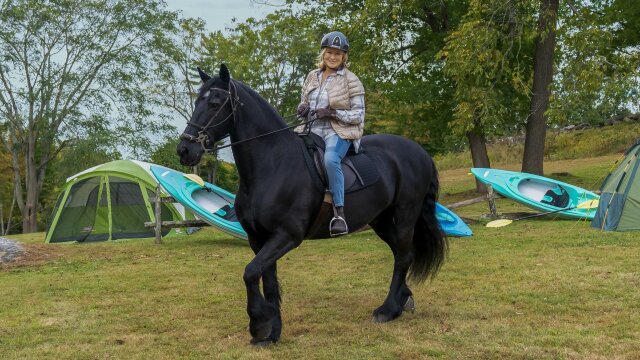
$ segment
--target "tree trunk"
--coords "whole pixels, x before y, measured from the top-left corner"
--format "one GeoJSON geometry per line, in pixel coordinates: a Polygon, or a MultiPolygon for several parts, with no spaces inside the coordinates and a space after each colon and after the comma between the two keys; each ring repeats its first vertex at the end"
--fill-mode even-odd
{"type": "Polygon", "coordinates": [[[14,199],[17,201],[18,209],[22,212],[24,205],[22,193],[22,179],[20,163],[20,154],[19,147],[15,145],[17,143],[17,138],[13,135],[10,148],[12,156],[12,164],[14,180],[14,199]]]}
{"type": "Polygon", "coordinates": [[[14,192],[14,196],[13,196],[11,205],[8,218],[6,229],[2,235],[8,235],[11,228],[12,217],[13,215],[13,211],[16,201],[15,194],[14,192]]]}
{"type": "Polygon", "coordinates": [[[217,169],[219,164],[218,158],[217,157],[218,153],[217,149],[219,145],[217,143],[214,147],[214,151],[212,153],[213,160],[209,162],[208,181],[210,183],[215,185],[216,184],[215,180],[216,180],[217,169]]]}
{"type": "Polygon", "coordinates": [[[26,178],[25,185],[26,197],[22,213],[23,219],[23,233],[31,233],[37,231],[37,221],[38,199],[40,191],[38,184],[38,173],[36,167],[36,163],[34,155],[35,153],[35,144],[30,144],[29,149],[25,157],[26,159],[25,170],[26,178]]]}
{"type": "MultiPolygon", "coordinates": [[[[473,167],[484,168],[490,168],[490,162],[487,151],[486,146],[486,140],[482,131],[478,126],[472,131],[466,133],[469,143],[471,152],[473,167]]],[[[476,179],[476,192],[486,194],[487,190],[485,184],[476,179]]]]}
{"type": "Polygon", "coordinates": [[[556,23],[559,0],[541,0],[538,27],[539,36],[535,46],[533,91],[530,106],[530,113],[527,120],[525,144],[522,167],[522,171],[539,175],[543,175],[544,148],[546,133],[546,124],[545,113],[549,106],[550,88],[553,77],[553,62],[555,43],[556,23]]]}
{"type": "Polygon", "coordinates": [[[208,182],[215,185],[216,184],[215,179],[216,181],[216,175],[218,166],[218,162],[217,159],[215,160],[210,162],[209,166],[208,177],[208,182]]]}

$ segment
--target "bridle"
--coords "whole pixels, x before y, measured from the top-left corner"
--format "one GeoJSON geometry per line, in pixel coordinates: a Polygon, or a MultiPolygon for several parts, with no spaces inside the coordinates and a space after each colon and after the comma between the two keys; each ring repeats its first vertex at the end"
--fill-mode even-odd
{"type": "Polygon", "coordinates": [[[234,82],[230,80],[230,89],[232,86],[235,93],[235,97],[230,91],[218,88],[209,88],[208,91],[212,92],[214,91],[221,92],[226,95],[224,102],[220,106],[216,113],[212,115],[208,122],[204,126],[197,124],[190,120],[187,124],[200,129],[196,136],[184,132],[180,135],[180,139],[200,144],[205,152],[210,150],[208,146],[211,142],[208,134],[207,133],[209,129],[213,129],[224,124],[231,119],[235,122],[235,112],[238,105],[242,106],[244,105],[239,99],[234,82]],[[217,124],[212,124],[218,115],[225,107],[229,102],[231,106],[231,111],[228,116],[217,124]]]}
{"type": "MultiPolygon", "coordinates": [[[[314,122],[316,119],[301,122],[279,129],[225,145],[212,149],[208,147],[211,142],[207,131],[222,125],[231,119],[235,124],[235,113],[238,105],[244,106],[237,94],[236,84],[230,79],[230,91],[233,87],[233,92],[222,89],[218,88],[211,88],[207,91],[218,91],[223,93],[227,96],[218,110],[212,115],[207,124],[203,126],[190,121],[186,124],[200,129],[196,136],[188,134],[184,132],[180,135],[180,139],[194,143],[199,143],[205,153],[212,153],[224,148],[233,146],[283,131],[314,122]],[[222,109],[224,109],[228,102],[231,107],[231,111],[229,115],[217,124],[212,124],[222,109]]],[[[297,113],[283,117],[286,118],[298,117],[297,113]]]]}

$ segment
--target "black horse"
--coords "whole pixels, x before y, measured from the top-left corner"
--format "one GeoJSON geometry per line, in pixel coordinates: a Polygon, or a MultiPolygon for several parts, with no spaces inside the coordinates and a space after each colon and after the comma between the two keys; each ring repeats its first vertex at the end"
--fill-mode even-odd
{"type": "MultiPolygon", "coordinates": [[[[250,320],[251,343],[263,345],[278,341],[281,334],[280,293],[275,262],[306,239],[318,236],[308,232],[321,207],[324,194],[314,186],[314,179],[305,162],[303,140],[291,130],[277,131],[287,127],[286,123],[262,97],[243,83],[231,79],[227,67],[222,64],[218,76],[211,77],[198,69],[203,82],[191,119],[182,135],[177,150],[182,164],[192,166],[197,164],[208,146],[228,135],[234,144],[232,148],[240,179],[235,205],[237,216],[248,235],[249,243],[256,256],[246,267],[244,276],[247,292],[247,310],[250,320]],[[258,285],[262,277],[264,296],[258,285]]],[[[390,135],[369,135],[362,139],[361,146],[375,161],[381,176],[374,185],[346,195],[345,208],[349,229],[359,229],[369,224],[380,238],[388,244],[394,256],[394,270],[389,292],[383,304],[373,311],[373,322],[384,322],[396,319],[403,311],[415,309],[412,294],[406,283],[407,274],[418,283],[436,274],[444,260],[448,242],[441,233],[435,215],[435,205],[439,186],[435,165],[425,150],[416,143],[402,137],[390,135]]]]}

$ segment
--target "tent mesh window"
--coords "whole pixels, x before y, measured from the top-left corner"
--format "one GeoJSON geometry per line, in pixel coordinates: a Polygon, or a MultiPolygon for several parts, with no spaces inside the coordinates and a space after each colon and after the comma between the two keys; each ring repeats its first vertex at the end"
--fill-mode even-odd
{"type": "Polygon", "coordinates": [[[98,207],[98,195],[100,191],[101,181],[101,177],[94,177],[77,182],[69,189],[69,193],[65,202],[50,242],[97,240],[108,238],[108,231],[97,233],[94,230],[96,223],[96,215],[98,207]]]}
{"type": "MultiPolygon", "coordinates": [[[[111,205],[112,223],[112,239],[151,237],[155,234],[153,229],[144,227],[145,222],[151,221],[146,203],[142,193],[140,184],[129,180],[113,176],[109,176],[109,189],[111,205]]],[[[170,217],[170,213],[167,208],[166,211],[170,217]]]]}
{"type": "MultiPolygon", "coordinates": [[[[75,241],[83,242],[113,240],[117,239],[152,237],[156,234],[153,228],[145,228],[143,223],[151,221],[149,211],[153,211],[153,205],[146,202],[141,189],[147,191],[147,200],[155,196],[154,192],[140,183],[114,176],[98,176],[78,181],[72,185],[64,205],[58,204],[55,209],[59,206],[63,206],[51,237],[50,242],[54,243],[58,242],[75,241]]],[[[172,210],[163,202],[161,210],[161,221],[174,221],[172,210]]],[[[162,236],[166,236],[171,231],[167,228],[162,230],[162,236]]],[[[58,199],[59,204],[63,198],[63,194],[58,199]]]]}
{"type": "Polygon", "coordinates": [[[46,232],[48,234],[50,230],[56,214],[60,206],[61,201],[64,197],[64,191],[62,191],[59,195],[54,206],[52,211],[48,217],[47,219],[46,232]]]}

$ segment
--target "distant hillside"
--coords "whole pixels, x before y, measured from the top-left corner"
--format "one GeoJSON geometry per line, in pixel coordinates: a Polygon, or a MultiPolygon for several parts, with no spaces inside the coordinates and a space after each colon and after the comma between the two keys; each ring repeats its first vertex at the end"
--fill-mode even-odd
{"type": "MultiPolygon", "coordinates": [[[[640,139],[640,123],[635,121],[612,121],[607,125],[596,127],[568,127],[561,129],[550,129],[547,134],[545,146],[545,158],[549,160],[559,160],[578,159],[613,154],[623,152],[638,139],[640,139]]],[[[492,166],[499,164],[513,164],[522,162],[524,145],[523,136],[499,138],[490,141],[487,148],[492,166]]],[[[470,152],[468,150],[460,153],[451,153],[444,155],[435,156],[436,165],[440,170],[472,167],[470,152]]]]}

